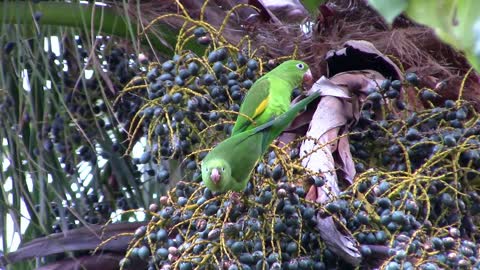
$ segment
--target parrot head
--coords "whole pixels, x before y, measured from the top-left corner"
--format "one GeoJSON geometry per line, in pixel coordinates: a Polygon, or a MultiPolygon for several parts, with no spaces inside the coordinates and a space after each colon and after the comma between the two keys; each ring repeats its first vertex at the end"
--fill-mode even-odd
{"type": "Polygon", "coordinates": [[[208,162],[202,163],[201,168],[202,166],[202,179],[204,183],[207,187],[213,191],[218,191],[222,192],[226,190],[230,182],[231,176],[231,169],[228,163],[224,160],[218,159],[213,160],[209,160],[208,162]]]}
{"type": "Polygon", "coordinates": [[[301,84],[302,82],[308,85],[312,83],[313,77],[308,65],[304,62],[299,60],[289,60],[284,62],[271,71],[275,71],[275,72],[279,71],[282,76],[283,77],[287,76],[288,78],[292,79],[295,85],[301,84]]]}

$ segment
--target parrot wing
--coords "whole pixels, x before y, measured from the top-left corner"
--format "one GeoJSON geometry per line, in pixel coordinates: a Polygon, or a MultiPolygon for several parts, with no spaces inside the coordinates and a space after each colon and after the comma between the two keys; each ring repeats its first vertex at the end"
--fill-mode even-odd
{"type": "MultiPolygon", "coordinates": [[[[230,137],[225,141],[230,141],[228,148],[230,155],[235,163],[237,162],[249,164],[254,161],[255,164],[267,150],[269,146],[291,123],[300,112],[311,102],[320,96],[320,92],[315,92],[292,106],[289,110],[270,121],[262,125],[230,137]],[[256,156],[253,159],[252,156],[256,156]]],[[[241,165],[240,167],[239,173],[248,173],[248,177],[253,167],[246,170],[241,165]]],[[[241,179],[243,177],[234,177],[237,179],[241,179]]],[[[232,175],[234,175],[233,170],[233,165],[232,168],[232,175]]]]}
{"type": "Polygon", "coordinates": [[[248,127],[252,124],[252,120],[254,120],[264,112],[268,105],[269,101],[270,87],[271,83],[268,77],[262,77],[254,83],[254,84],[247,93],[244,99],[240,108],[239,114],[232,130],[232,136],[248,129],[248,127]]]}
{"type": "Polygon", "coordinates": [[[314,92],[308,96],[292,106],[289,110],[282,114],[277,117],[271,121],[253,130],[263,130],[268,128],[269,132],[264,138],[264,142],[263,146],[265,150],[293,121],[300,112],[305,109],[308,104],[319,97],[320,97],[321,93],[319,92],[314,92]]]}
{"type": "MultiPolygon", "coordinates": [[[[300,101],[292,106],[289,110],[268,122],[255,128],[246,131],[238,134],[234,135],[223,142],[231,141],[232,150],[241,149],[246,146],[246,142],[250,142],[255,139],[259,139],[263,140],[262,147],[261,155],[266,151],[268,147],[291,123],[300,112],[305,109],[308,104],[320,96],[320,92],[315,92],[300,101]]],[[[252,153],[259,151],[249,152],[252,153]]],[[[237,151],[231,151],[233,153],[237,151]]],[[[252,146],[247,147],[251,148],[252,146]]]]}

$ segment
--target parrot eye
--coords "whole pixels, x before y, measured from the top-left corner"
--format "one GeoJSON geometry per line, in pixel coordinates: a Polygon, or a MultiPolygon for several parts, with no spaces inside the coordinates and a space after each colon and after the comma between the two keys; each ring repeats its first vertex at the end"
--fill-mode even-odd
{"type": "Polygon", "coordinates": [[[225,168],[222,168],[222,171],[225,171],[225,168]]]}
{"type": "Polygon", "coordinates": [[[210,171],[208,170],[210,169],[206,168],[206,172],[210,171]]]}
{"type": "Polygon", "coordinates": [[[299,69],[303,69],[304,67],[305,66],[301,63],[300,63],[295,66],[299,69]]]}

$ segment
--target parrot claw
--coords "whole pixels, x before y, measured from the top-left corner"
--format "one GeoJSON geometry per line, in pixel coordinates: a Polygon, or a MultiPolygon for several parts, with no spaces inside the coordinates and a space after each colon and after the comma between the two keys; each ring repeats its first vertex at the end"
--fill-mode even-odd
{"type": "Polygon", "coordinates": [[[234,201],[234,204],[239,204],[240,202],[241,194],[238,192],[233,191],[230,195],[230,198],[233,203],[234,201]]]}

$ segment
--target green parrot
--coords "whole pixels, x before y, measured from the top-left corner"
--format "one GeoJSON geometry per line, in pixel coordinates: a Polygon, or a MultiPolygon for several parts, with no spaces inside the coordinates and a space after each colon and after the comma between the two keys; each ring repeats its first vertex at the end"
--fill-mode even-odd
{"type": "Polygon", "coordinates": [[[294,120],[298,113],[302,110],[312,101],[321,95],[318,91],[309,96],[294,105],[287,111],[270,121],[264,124],[235,135],[228,138],[220,143],[212,150],[207,155],[202,161],[201,166],[203,184],[211,190],[217,192],[225,192],[231,190],[238,192],[244,191],[254,167],[266,151],[268,147],[290,124],[294,120]]]}
{"type": "Polygon", "coordinates": [[[240,108],[238,117],[232,130],[232,136],[261,125],[267,122],[288,110],[290,105],[293,89],[301,85],[302,81],[312,82],[312,74],[307,64],[298,60],[289,60],[281,64],[257,80],[251,87],[244,99],[240,108]]]}

